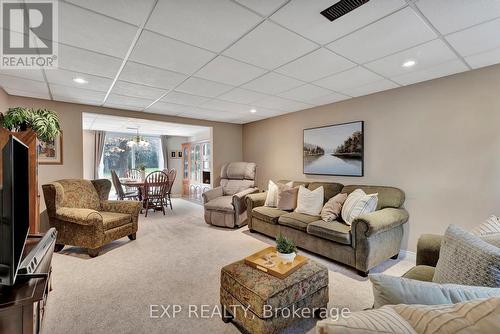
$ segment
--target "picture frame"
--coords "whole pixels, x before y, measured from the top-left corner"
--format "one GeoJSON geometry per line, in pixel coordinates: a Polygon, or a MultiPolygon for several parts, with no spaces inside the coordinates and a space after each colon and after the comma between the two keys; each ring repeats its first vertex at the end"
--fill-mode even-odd
{"type": "Polygon", "coordinates": [[[179,158],[183,158],[183,152],[181,151],[177,151],[177,157],[179,158]]]}
{"type": "Polygon", "coordinates": [[[364,121],[355,121],[351,122],[322,126],[318,127],[303,129],[303,173],[313,175],[324,175],[345,176],[360,177],[364,176],[364,121]]]}
{"type": "Polygon", "coordinates": [[[41,165],[63,165],[63,135],[62,131],[56,137],[53,141],[47,142],[37,139],[37,149],[38,163],[41,165]]]}
{"type": "Polygon", "coordinates": [[[170,154],[170,158],[174,158],[173,159],[177,158],[177,152],[175,151],[171,151],[170,154]]]}

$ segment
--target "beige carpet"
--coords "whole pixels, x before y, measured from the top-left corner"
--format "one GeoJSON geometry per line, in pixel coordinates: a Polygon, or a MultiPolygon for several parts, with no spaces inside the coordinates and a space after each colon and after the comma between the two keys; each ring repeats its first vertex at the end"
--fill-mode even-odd
{"type": "MultiPolygon", "coordinates": [[[[68,247],[53,257],[53,290],[49,295],[43,327],[43,334],[73,333],[240,333],[233,324],[225,324],[218,318],[201,318],[201,311],[196,312],[200,318],[188,318],[187,304],[199,305],[211,305],[210,312],[219,304],[219,282],[220,268],[224,265],[240,259],[273,243],[272,239],[256,234],[249,233],[246,227],[237,230],[221,229],[208,226],[202,219],[203,210],[201,206],[181,199],[173,199],[174,212],[168,210],[166,217],[159,213],[150,213],[147,219],[141,216],[137,240],[130,242],[126,237],[108,245],[97,258],[90,259],[84,251],[75,247],[68,247]],[[174,304],[183,305],[183,311],[173,318],[150,319],[150,304],[174,304]]],[[[330,307],[348,307],[353,311],[370,307],[374,302],[369,281],[357,275],[354,270],[322,258],[303,252],[327,266],[330,271],[330,307]]],[[[371,272],[383,272],[399,276],[412,266],[412,262],[389,260],[371,272]]],[[[313,333],[315,320],[306,320],[289,329],[285,333],[313,333]]]]}

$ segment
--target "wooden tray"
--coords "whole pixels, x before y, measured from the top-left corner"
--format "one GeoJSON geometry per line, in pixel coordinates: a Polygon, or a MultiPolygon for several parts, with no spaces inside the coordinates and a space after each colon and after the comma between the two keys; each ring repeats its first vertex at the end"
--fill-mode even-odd
{"type": "Polygon", "coordinates": [[[292,263],[285,263],[279,258],[275,247],[269,247],[260,251],[245,258],[245,263],[250,266],[264,272],[281,279],[285,278],[297,270],[306,263],[307,263],[308,259],[307,257],[301,255],[297,255],[292,263]]]}

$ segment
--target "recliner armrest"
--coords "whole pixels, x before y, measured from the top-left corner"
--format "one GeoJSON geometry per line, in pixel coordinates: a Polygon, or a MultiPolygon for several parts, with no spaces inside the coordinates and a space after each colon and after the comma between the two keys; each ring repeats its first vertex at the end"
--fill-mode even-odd
{"type": "Polygon", "coordinates": [[[260,190],[257,188],[248,188],[232,196],[232,202],[235,209],[235,212],[240,213],[244,212],[246,209],[246,204],[245,200],[248,195],[258,192],[260,190]]]}
{"type": "Polygon", "coordinates": [[[385,209],[378,210],[368,214],[361,215],[354,220],[352,224],[352,231],[357,234],[361,233],[367,237],[386,231],[401,225],[408,221],[409,215],[405,209],[397,208],[383,208],[385,209]]]}
{"type": "Polygon", "coordinates": [[[441,243],[443,236],[439,235],[427,234],[423,234],[419,239],[417,244],[416,265],[425,265],[435,267],[438,261],[440,251],[441,243]]]}
{"type": "Polygon", "coordinates": [[[223,189],[220,185],[219,187],[214,188],[203,193],[202,195],[203,199],[203,203],[205,204],[214,199],[219,197],[223,196],[223,189]]]}
{"type": "Polygon", "coordinates": [[[107,200],[101,202],[101,206],[103,211],[119,213],[129,214],[133,216],[138,216],[142,207],[142,202],[139,201],[107,200]]]}
{"type": "Polygon", "coordinates": [[[83,225],[92,225],[102,223],[103,219],[102,215],[97,211],[92,209],[76,208],[61,207],[56,210],[55,218],[59,220],[78,224],[83,225]]]}

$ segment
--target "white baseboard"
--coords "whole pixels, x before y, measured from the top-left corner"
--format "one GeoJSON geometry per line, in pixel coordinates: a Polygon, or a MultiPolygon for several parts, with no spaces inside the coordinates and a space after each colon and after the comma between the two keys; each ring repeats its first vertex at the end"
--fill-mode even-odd
{"type": "Polygon", "coordinates": [[[399,258],[402,259],[416,263],[416,253],[411,251],[401,249],[399,254],[399,258]]]}

